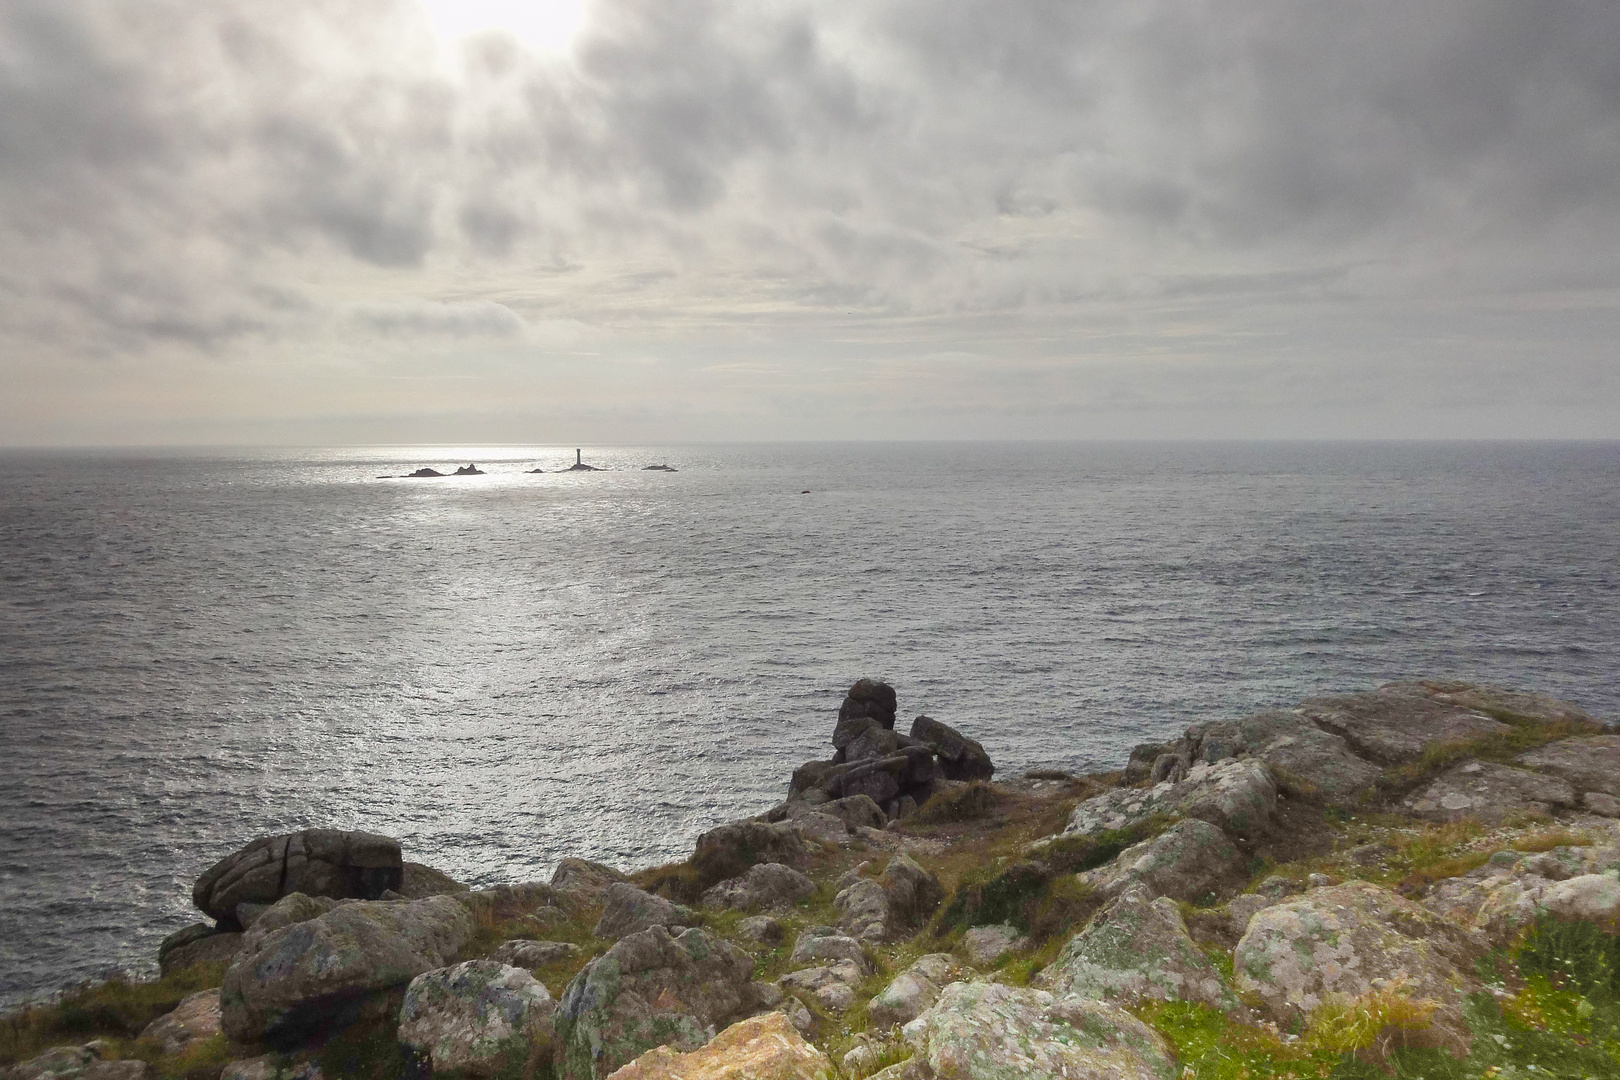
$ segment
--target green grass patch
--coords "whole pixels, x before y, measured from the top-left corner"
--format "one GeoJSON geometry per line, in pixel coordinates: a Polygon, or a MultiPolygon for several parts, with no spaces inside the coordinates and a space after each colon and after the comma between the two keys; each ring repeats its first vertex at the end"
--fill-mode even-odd
{"type": "Polygon", "coordinates": [[[996,798],[990,786],[982,781],[973,781],[962,787],[953,787],[942,790],[928,798],[910,819],[917,824],[941,824],[979,820],[990,816],[995,806],[996,798]]]}
{"type": "Polygon", "coordinates": [[[50,1046],[85,1043],[97,1038],[132,1040],[153,1020],[173,1010],[184,997],[221,984],[225,965],[196,965],[151,982],[134,982],[119,978],[70,990],[51,1003],[25,1008],[0,1018],[0,1063],[13,1063],[30,1058],[50,1046]]]}

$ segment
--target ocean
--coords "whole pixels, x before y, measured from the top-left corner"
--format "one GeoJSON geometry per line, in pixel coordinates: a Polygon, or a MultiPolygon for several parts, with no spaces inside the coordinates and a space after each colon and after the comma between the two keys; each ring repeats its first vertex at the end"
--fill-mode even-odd
{"type": "Polygon", "coordinates": [[[684,857],[700,831],[780,802],[795,765],[827,754],[838,701],[858,676],[885,678],[898,689],[902,725],[924,712],[980,740],[1001,770],[1117,768],[1135,742],[1174,736],[1183,726],[1420,675],[1529,687],[1620,719],[1620,443],[869,444],[583,447],[600,472],[554,472],[574,461],[574,446],[0,453],[0,1006],[116,969],[152,974],[157,941],[190,921],[189,886],[203,869],[257,836],[319,825],[398,836],[407,855],[475,884],[543,878],[567,854],[632,868],[684,857]],[[400,479],[422,465],[447,471],[475,461],[484,476],[400,479]]]}

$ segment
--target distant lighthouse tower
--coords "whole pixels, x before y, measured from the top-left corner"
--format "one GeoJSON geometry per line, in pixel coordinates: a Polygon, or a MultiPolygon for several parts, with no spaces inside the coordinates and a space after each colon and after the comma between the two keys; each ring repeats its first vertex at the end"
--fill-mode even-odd
{"type": "Polygon", "coordinates": [[[581,450],[577,448],[576,451],[576,467],[582,464],[581,450]]]}

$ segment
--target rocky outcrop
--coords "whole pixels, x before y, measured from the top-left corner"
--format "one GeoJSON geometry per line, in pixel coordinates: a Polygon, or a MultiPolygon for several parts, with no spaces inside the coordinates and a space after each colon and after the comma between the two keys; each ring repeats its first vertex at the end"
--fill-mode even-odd
{"type": "Polygon", "coordinates": [[[154,1020],[141,1031],[139,1038],[154,1043],[164,1054],[173,1055],[182,1053],[222,1032],[220,997],[220,991],[215,988],[194,993],[185,998],[170,1012],[154,1020]]]}
{"type": "Polygon", "coordinates": [[[422,899],[435,895],[449,895],[467,891],[467,887],[448,875],[432,867],[420,863],[405,861],[402,865],[401,883],[396,891],[407,899],[422,899]]]}
{"type": "Polygon", "coordinates": [[[398,841],[370,833],[311,829],[296,833],[258,839],[214,865],[199,878],[193,887],[193,904],[227,929],[240,927],[237,911],[239,904],[271,904],[292,892],[335,898],[380,899],[386,891],[397,891],[403,883],[403,862],[398,841]]]}
{"type": "Polygon", "coordinates": [[[1582,795],[1593,793],[1620,798],[1620,734],[1605,734],[1562,740],[1522,755],[1517,760],[1522,764],[1561,779],[1582,795]]]}
{"type": "Polygon", "coordinates": [[[840,925],[861,941],[879,942],[891,940],[924,922],[943,901],[944,891],[937,878],[907,855],[895,855],[878,879],[860,879],[838,893],[834,902],[841,912],[840,925]]]}
{"type": "Polygon", "coordinates": [[[770,823],[751,820],[730,822],[700,835],[690,862],[706,886],[739,876],[758,863],[777,863],[800,869],[808,864],[809,855],[799,831],[789,822],[770,823]]]}
{"type": "Polygon", "coordinates": [[[160,943],[158,954],[160,973],[166,975],[200,964],[228,964],[235,959],[241,948],[243,935],[239,932],[221,931],[208,924],[196,923],[168,936],[160,943]]]}
{"type": "Polygon", "coordinates": [[[580,953],[580,946],[571,943],[517,939],[505,942],[490,954],[487,959],[512,966],[531,970],[572,958],[580,953]]]}
{"type": "Polygon", "coordinates": [[[1481,989],[1473,965],[1481,949],[1460,929],[1397,894],[1362,881],[1317,889],[1255,913],[1233,955],[1237,991],[1254,995],[1284,1024],[1296,1023],[1333,993],[1356,997],[1381,984],[1410,983],[1413,995],[1442,1003],[1434,1022],[1465,1047],[1468,1035],[1459,1010],[1467,994],[1481,989]]]}
{"type": "Polygon", "coordinates": [[[962,977],[961,966],[949,953],[925,954],[893,979],[868,1005],[868,1015],[873,1027],[880,1028],[908,1023],[937,1002],[944,987],[962,977]]]}
{"type": "Polygon", "coordinates": [[[106,1054],[109,1049],[105,1043],[97,1041],[85,1045],[53,1048],[27,1061],[7,1068],[0,1066],[0,1080],[149,1080],[156,1075],[145,1061],[109,1059],[106,1054]]]}
{"type": "Polygon", "coordinates": [[[1226,759],[1218,763],[1196,762],[1180,782],[1163,782],[1149,789],[1114,789],[1087,800],[1075,808],[1061,836],[1085,838],[1140,826],[1155,818],[1197,818],[1239,838],[1259,837],[1267,831],[1276,808],[1277,788],[1270,770],[1262,763],[1250,760],[1226,759]]]}
{"type": "Polygon", "coordinates": [[[311,919],[278,928],[228,969],[221,991],[223,1028],[235,1041],[293,1045],[316,1032],[338,1028],[366,1014],[379,992],[406,986],[416,975],[448,965],[474,930],[474,920],[465,907],[452,898],[439,896],[417,901],[351,902],[311,919]]]}
{"type": "Polygon", "coordinates": [[[549,1053],[552,1032],[551,1019],[555,1006],[544,986],[525,970],[488,960],[475,960],[420,974],[409,983],[399,1014],[398,1037],[408,1056],[427,1061],[433,1074],[455,1070],[469,1076],[490,1076],[505,1068],[517,1068],[536,1055],[549,1053]]]}
{"type": "Polygon", "coordinates": [[[996,964],[1002,956],[1027,946],[1028,940],[1016,928],[1007,924],[995,924],[968,928],[963,935],[963,947],[971,963],[979,967],[990,967],[996,964]]]}
{"type": "Polygon", "coordinates": [[[1549,816],[1556,810],[1574,807],[1577,797],[1569,783],[1557,777],[1491,762],[1469,761],[1449,769],[1406,799],[1402,806],[1414,816],[1435,821],[1452,821],[1470,818],[1494,824],[1511,815],[1528,813],[1549,816]]]}
{"type": "Polygon", "coordinates": [[[654,1048],[613,1073],[608,1080],[832,1080],[832,1062],[821,1052],[806,1042],[782,1013],[772,1012],[732,1024],[705,1046],[684,1054],[665,1046],[654,1048]]]}
{"type": "Polygon", "coordinates": [[[996,769],[981,744],[950,727],[927,716],[916,717],[910,728],[910,737],[935,750],[944,779],[960,781],[990,780],[996,769]]]}
{"type": "Polygon", "coordinates": [[[1176,1075],[1175,1060],[1167,1042],[1147,1025],[1116,1006],[1074,997],[1058,998],[1044,991],[993,984],[956,982],[946,987],[935,1005],[903,1028],[906,1041],[938,1080],[981,1080],[1019,1077],[1031,1080],[1172,1080],[1176,1075]]]}
{"type": "Polygon", "coordinates": [[[1176,900],[1196,900],[1236,882],[1242,875],[1243,860],[1237,849],[1220,829],[1201,819],[1190,818],[1174,825],[1158,836],[1127,848],[1110,864],[1079,875],[1080,880],[1091,887],[1103,898],[1112,899],[1133,886],[1144,886],[1153,896],[1167,896],[1176,900]]]}
{"type": "Polygon", "coordinates": [[[694,1050],[708,1041],[707,1029],[723,1027],[757,1010],[763,999],[750,978],[754,962],[746,953],[700,929],[687,929],[674,936],[661,925],[622,938],[606,954],[587,965],[562,992],[554,1017],[557,1074],[561,1080],[600,1080],[650,1049],[664,1044],[677,1051],[694,1050]]]}
{"type": "Polygon", "coordinates": [[[808,876],[781,863],[761,863],[753,866],[744,875],[724,881],[705,892],[699,901],[704,907],[727,908],[751,911],[784,909],[814,894],[816,885],[808,876]]]}
{"type": "Polygon", "coordinates": [[[1189,769],[1201,761],[1213,765],[1232,758],[1248,758],[1264,763],[1284,790],[1313,797],[1327,805],[1350,808],[1359,804],[1380,778],[1382,768],[1357,756],[1343,737],[1320,728],[1311,718],[1295,711],[1276,710],[1190,728],[1184,742],[1189,769]]]}
{"type": "Polygon", "coordinates": [[[859,941],[830,927],[809,927],[801,933],[790,956],[790,963],[802,966],[780,979],[783,990],[794,991],[813,996],[823,1009],[841,1011],[854,1002],[855,988],[874,970],[859,941]]]}
{"type": "Polygon", "coordinates": [[[553,873],[550,884],[562,905],[571,910],[580,910],[600,904],[602,893],[609,885],[627,880],[624,874],[608,866],[587,860],[569,857],[559,861],[553,873]]]}
{"type": "Polygon", "coordinates": [[[698,921],[696,914],[690,909],[644,891],[627,883],[613,883],[602,892],[603,912],[593,931],[596,937],[616,939],[657,926],[680,928],[695,926],[698,921]]]}
{"type": "Polygon", "coordinates": [[[1194,944],[1175,902],[1163,897],[1155,898],[1141,886],[1128,890],[1097,914],[1085,928],[1070,940],[1054,962],[1039,973],[1032,984],[1057,994],[1076,994],[1089,999],[1110,1001],[1123,1007],[1134,1007],[1150,1000],[1197,1002],[1228,1013],[1239,1004],[1208,957],[1194,944]]]}

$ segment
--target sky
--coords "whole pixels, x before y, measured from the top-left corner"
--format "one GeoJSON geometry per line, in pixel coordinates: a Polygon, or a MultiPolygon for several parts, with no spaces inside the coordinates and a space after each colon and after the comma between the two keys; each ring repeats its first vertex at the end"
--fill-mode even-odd
{"type": "Polygon", "coordinates": [[[0,445],[536,443],[837,439],[1327,438],[1620,438],[1620,5],[1610,0],[1349,0],[1332,4],[1254,0],[461,0],[0,0],[0,445]]]}

